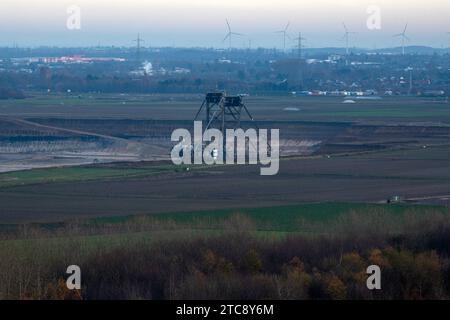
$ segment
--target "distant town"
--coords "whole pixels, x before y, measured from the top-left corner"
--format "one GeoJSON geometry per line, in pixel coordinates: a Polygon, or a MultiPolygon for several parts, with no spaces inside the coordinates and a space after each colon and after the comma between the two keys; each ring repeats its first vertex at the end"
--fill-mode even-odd
{"type": "Polygon", "coordinates": [[[129,48],[107,47],[77,48],[15,48],[0,48],[0,67],[1,99],[25,98],[27,93],[32,91],[77,94],[93,92],[102,93],[202,93],[213,90],[229,91],[238,94],[287,94],[295,96],[337,96],[375,99],[380,96],[408,95],[413,96],[425,96],[446,99],[450,92],[450,50],[425,47],[406,47],[404,55],[401,48],[371,50],[353,49],[348,53],[342,48],[277,50],[273,49],[249,49],[159,48],[129,48]]]}

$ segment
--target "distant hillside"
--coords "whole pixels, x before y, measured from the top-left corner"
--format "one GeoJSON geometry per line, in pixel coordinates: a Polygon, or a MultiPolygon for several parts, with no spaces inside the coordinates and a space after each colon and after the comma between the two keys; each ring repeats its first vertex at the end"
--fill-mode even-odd
{"type": "MultiPolygon", "coordinates": [[[[422,54],[426,55],[439,54],[444,54],[449,53],[450,49],[446,48],[436,48],[425,46],[409,46],[404,48],[407,54],[422,54]]],[[[395,47],[393,48],[367,49],[361,48],[351,48],[351,52],[355,54],[371,53],[390,54],[402,54],[402,47],[395,47]]],[[[336,54],[345,54],[346,50],[345,48],[333,47],[328,47],[326,48],[312,48],[304,49],[304,51],[307,55],[311,55],[336,54]]]]}
{"type": "MultiPolygon", "coordinates": [[[[405,47],[405,52],[408,54],[444,54],[449,52],[448,48],[441,49],[443,48],[436,48],[425,46],[407,46],[409,47],[405,47]]],[[[394,48],[387,48],[375,50],[370,50],[380,53],[387,53],[400,54],[402,53],[402,49],[401,47],[398,47],[394,48]]]]}

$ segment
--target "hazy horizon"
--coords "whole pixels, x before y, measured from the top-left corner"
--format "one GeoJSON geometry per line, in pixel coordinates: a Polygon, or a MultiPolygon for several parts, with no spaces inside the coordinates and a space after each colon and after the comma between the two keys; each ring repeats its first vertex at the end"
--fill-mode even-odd
{"type": "MultiPolygon", "coordinates": [[[[239,48],[248,47],[250,43],[252,47],[283,48],[282,36],[274,32],[283,29],[290,20],[289,36],[294,37],[301,31],[307,40],[305,44],[310,48],[343,47],[344,21],[350,30],[357,33],[350,38],[350,47],[375,48],[400,47],[401,40],[392,36],[403,31],[405,24],[409,23],[407,33],[411,40],[405,44],[409,46],[422,45],[438,48],[449,47],[450,42],[448,17],[450,12],[450,2],[445,0],[418,1],[414,0],[316,0],[312,2],[289,0],[193,0],[189,1],[175,0],[130,0],[126,1],[86,0],[61,0],[56,3],[50,0],[33,1],[27,0],[3,0],[0,12],[0,26],[2,30],[1,47],[16,45],[23,47],[53,46],[66,47],[111,46],[134,46],[133,40],[139,32],[145,41],[145,47],[205,47],[224,48],[230,45],[222,40],[228,32],[225,21],[229,18],[233,31],[246,35],[233,38],[233,47],[239,48]],[[81,10],[81,30],[68,30],[65,24],[69,15],[66,10],[70,5],[78,5],[81,10]],[[377,5],[381,10],[381,30],[368,30],[366,23],[369,15],[366,11],[370,5],[377,5]]],[[[295,42],[289,39],[285,48],[294,48],[295,42]]]]}

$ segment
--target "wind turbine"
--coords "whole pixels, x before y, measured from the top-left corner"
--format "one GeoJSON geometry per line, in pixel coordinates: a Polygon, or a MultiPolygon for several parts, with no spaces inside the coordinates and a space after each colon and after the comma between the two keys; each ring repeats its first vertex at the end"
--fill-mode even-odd
{"type": "Polygon", "coordinates": [[[283,50],[285,53],[286,47],[286,38],[289,37],[287,33],[290,25],[290,22],[288,22],[288,23],[284,29],[279,31],[274,32],[277,33],[284,35],[283,36],[283,50]]]}
{"type": "Polygon", "coordinates": [[[402,33],[394,35],[394,37],[401,37],[402,39],[402,55],[405,55],[405,41],[408,40],[409,42],[410,38],[406,35],[406,32],[408,27],[408,23],[406,23],[405,27],[402,33]]]}
{"type": "Polygon", "coordinates": [[[343,21],[343,26],[345,31],[343,39],[346,41],[346,54],[348,57],[349,53],[349,38],[351,34],[356,34],[356,32],[350,32],[347,27],[345,23],[343,21]]]}
{"type": "Polygon", "coordinates": [[[300,32],[299,31],[299,35],[298,37],[293,39],[293,40],[298,41],[298,47],[297,45],[298,50],[298,54],[300,59],[302,59],[302,49],[304,48],[303,44],[303,40],[304,41],[308,40],[302,37],[302,33],[300,32]]]}
{"type": "Polygon", "coordinates": [[[227,18],[226,20],[228,31],[228,32],[223,41],[229,40],[229,48],[231,51],[232,47],[232,38],[234,35],[239,36],[243,36],[243,34],[234,32],[232,30],[229,22],[227,18]]]}

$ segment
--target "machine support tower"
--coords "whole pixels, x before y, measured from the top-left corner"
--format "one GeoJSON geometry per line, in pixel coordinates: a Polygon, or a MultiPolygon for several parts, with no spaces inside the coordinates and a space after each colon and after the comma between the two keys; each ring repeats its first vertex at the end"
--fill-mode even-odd
{"type": "MultiPolygon", "coordinates": [[[[205,98],[194,119],[194,121],[198,121],[203,110],[205,109],[206,113],[205,117],[206,125],[204,128],[205,131],[212,128],[218,129],[222,132],[223,138],[224,154],[226,154],[226,145],[225,141],[226,137],[226,130],[231,128],[235,130],[241,128],[241,122],[244,114],[255,128],[257,130],[259,130],[258,124],[255,120],[245,104],[244,104],[242,96],[229,96],[224,92],[213,92],[206,94],[205,98]]],[[[271,149],[269,144],[268,145],[269,153],[271,149]]]]}

